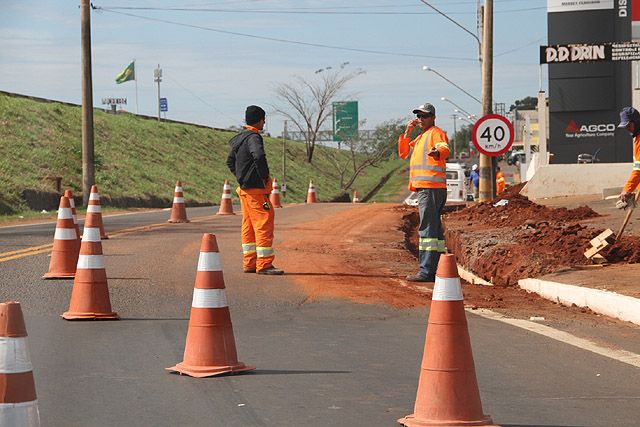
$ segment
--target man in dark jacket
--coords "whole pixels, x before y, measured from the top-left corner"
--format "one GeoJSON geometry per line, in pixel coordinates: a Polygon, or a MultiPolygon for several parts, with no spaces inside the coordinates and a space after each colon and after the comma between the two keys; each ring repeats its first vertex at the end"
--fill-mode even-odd
{"type": "Polygon", "coordinates": [[[239,186],[236,191],[240,198],[243,219],[242,224],[243,269],[244,273],[253,273],[275,275],[282,275],[284,271],[273,267],[273,261],[275,257],[273,248],[274,224],[274,210],[269,198],[272,187],[272,182],[266,157],[263,139],[260,133],[265,123],[265,111],[258,106],[252,105],[246,108],[245,117],[246,125],[244,130],[232,138],[229,142],[231,149],[227,159],[227,164],[232,173],[236,176],[239,186]]]}

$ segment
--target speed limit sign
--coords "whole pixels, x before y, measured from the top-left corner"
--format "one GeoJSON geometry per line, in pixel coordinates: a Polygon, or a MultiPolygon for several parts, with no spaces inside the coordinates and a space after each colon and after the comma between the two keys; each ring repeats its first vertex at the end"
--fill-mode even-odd
{"type": "Polygon", "coordinates": [[[490,114],[484,116],[477,121],[473,128],[472,135],[472,141],[479,152],[488,156],[497,156],[502,154],[509,150],[514,140],[514,130],[513,126],[509,120],[503,116],[495,114],[490,114]]]}

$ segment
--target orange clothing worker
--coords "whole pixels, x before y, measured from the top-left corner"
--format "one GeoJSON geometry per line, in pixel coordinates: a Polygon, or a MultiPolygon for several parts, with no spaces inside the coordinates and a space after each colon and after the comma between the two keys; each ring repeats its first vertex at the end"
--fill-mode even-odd
{"type": "Polygon", "coordinates": [[[245,110],[245,117],[246,125],[244,130],[232,138],[229,142],[231,149],[227,159],[227,165],[238,181],[239,185],[236,191],[240,198],[242,213],[242,226],[243,272],[248,273],[253,273],[273,275],[282,275],[284,271],[273,266],[275,255],[273,248],[274,228],[274,209],[269,199],[269,195],[272,189],[272,182],[264,148],[264,142],[260,132],[264,126],[266,118],[266,112],[259,106],[251,105],[245,110]]]}
{"type": "Polygon", "coordinates": [[[501,171],[500,167],[496,167],[496,195],[499,195],[505,190],[506,186],[506,182],[503,174],[501,171]]]}
{"type": "Polygon", "coordinates": [[[633,193],[637,188],[640,183],[640,114],[634,107],[624,107],[620,113],[620,120],[619,128],[625,128],[629,131],[633,138],[633,169],[619,197],[620,200],[627,203],[633,200],[633,193]]]}

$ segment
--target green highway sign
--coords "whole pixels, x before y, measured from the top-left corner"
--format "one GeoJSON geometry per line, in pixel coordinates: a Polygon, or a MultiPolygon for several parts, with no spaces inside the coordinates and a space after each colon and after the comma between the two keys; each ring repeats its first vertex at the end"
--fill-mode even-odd
{"type": "Polygon", "coordinates": [[[333,102],[333,141],[344,141],[357,138],[358,134],[358,101],[345,101],[341,102],[333,102]]]}

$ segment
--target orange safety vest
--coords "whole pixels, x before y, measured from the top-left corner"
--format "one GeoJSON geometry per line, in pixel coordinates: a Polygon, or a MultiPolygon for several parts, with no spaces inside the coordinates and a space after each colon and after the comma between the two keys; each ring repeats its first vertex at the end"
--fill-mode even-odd
{"type": "Polygon", "coordinates": [[[633,168],[632,172],[627,181],[624,187],[624,191],[631,193],[637,188],[640,183],[640,134],[634,138],[633,149],[633,168]]]}
{"type": "Polygon", "coordinates": [[[496,194],[500,194],[504,191],[506,186],[506,182],[504,177],[501,171],[496,173],[496,194]]]}
{"type": "Polygon", "coordinates": [[[402,133],[398,140],[398,152],[400,157],[404,159],[408,156],[411,146],[413,150],[410,161],[410,176],[409,189],[413,191],[420,188],[446,188],[446,160],[450,153],[448,143],[448,139],[445,132],[436,126],[432,126],[429,130],[424,131],[412,141],[402,133]],[[438,159],[426,154],[435,147],[440,154],[438,159]]]}

